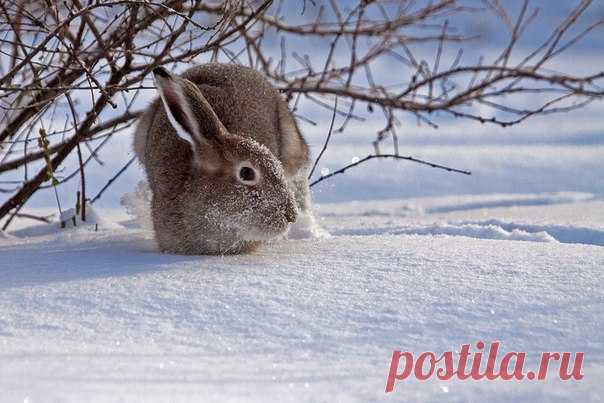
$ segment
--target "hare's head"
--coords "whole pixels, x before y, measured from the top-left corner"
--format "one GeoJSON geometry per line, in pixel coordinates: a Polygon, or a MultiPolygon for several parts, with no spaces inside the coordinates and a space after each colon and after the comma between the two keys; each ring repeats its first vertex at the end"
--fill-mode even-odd
{"type": "MultiPolygon", "coordinates": [[[[177,135],[190,145],[192,153],[189,161],[191,174],[182,198],[185,208],[186,219],[196,223],[196,217],[203,216],[203,225],[213,225],[216,230],[230,233],[241,239],[252,241],[268,239],[285,231],[290,223],[296,220],[297,211],[293,195],[289,189],[281,163],[267,147],[240,133],[230,133],[222,123],[207,100],[195,84],[181,77],[172,75],[162,68],[155,68],[154,75],[166,114],[177,135]]],[[[246,115],[235,118],[246,119],[246,115]]]]}

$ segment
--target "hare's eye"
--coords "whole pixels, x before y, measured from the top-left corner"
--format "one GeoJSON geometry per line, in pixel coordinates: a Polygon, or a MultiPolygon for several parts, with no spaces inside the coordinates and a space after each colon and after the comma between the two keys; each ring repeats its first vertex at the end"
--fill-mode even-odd
{"type": "Polygon", "coordinates": [[[255,180],[255,172],[252,168],[245,166],[247,167],[242,167],[239,172],[239,176],[241,180],[247,182],[251,182],[255,180]]]}
{"type": "Polygon", "coordinates": [[[250,186],[254,185],[258,183],[260,179],[260,174],[252,164],[248,161],[244,161],[239,164],[236,168],[235,174],[239,182],[244,184],[250,186]]]}

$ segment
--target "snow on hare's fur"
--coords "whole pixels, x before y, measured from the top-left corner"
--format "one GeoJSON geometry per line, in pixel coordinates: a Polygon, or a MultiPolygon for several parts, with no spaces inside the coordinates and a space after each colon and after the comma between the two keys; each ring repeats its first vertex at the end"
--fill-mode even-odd
{"type": "Polygon", "coordinates": [[[158,245],[163,251],[186,254],[221,254],[253,251],[263,242],[286,232],[290,223],[295,222],[298,214],[307,215],[310,207],[306,174],[308,163],[308,147],[284,101],[274,87],[259,73],[251,69],[235,65],[208,64],[191,68],[179,77],[157,67],[153,72],[161,99],[154,101],[142,116],[135,132],[134,149],[146,172],[152,195],[151,216],[158,245]]]}

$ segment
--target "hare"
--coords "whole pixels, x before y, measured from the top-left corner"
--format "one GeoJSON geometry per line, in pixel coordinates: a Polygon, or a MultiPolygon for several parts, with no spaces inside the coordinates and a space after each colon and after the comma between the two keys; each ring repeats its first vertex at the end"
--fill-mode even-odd
{"type": "Polygon", "coordinates": [[[306,211],[309,206],[309,191],[306,175],[309,159],[309,150],[285,101],[264,76],[254,70],[240,66],[212,63],[191,68],[178,77],[160,66],[153,73],[160,97],[151,104],[141,117],[134,135],[134,150],[146,173],[152,194],[151,213],[156,240],[161,251],[180,254],[230,254],[251,252],[264,242],[286,232],[290,223],[295,222],[299,211],[306,211]]]}

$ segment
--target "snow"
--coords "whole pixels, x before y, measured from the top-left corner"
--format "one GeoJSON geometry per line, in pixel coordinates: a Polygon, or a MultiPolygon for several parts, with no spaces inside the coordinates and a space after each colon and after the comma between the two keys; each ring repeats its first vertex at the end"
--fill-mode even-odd
{"type": "Polygon", "coordinates": [[[358,201],[346,203],[337,203],[320,205],[321,215],[326,219],[338,219],[343,222],[356,218],[367,217],[369,221],[360,228],[346,228],[344,223],[333,229],[335,235],[407,234],[442,235],[452,235],[488,239],[505,239],[544,242],[555,242],[589,244],[604,246],[604,230],[600,224],[604,218],[602,201],[587,193],[560,192],[540,194],[514,194],[464,195],[459,196],[379,201],[358,201]],[[487,218],[490,214],[495,214],[508,219],[487,218]],[[405,218],[402,225],[398,225],[401,218],[405,218]]]}
{"type": "Polygon", "coordinates": [[[105,402],[110,401],[333,401],[430,400],[465,401],[471,399],[497,401],[521,400],[598,401],[603,393],[600,380],[604,374],[604,345],[601,337],[604,314],[604,249],[602,245],[604,202],[588,194],[544,194],[463,196],[325,204],[317,206],[320,222],[332,237],[278,240],[253,255],[214,257],[175,256],[157,253],[149,229],[134,223],[123,210],[101,209],[104,220],[122,224],[108,228],[41,231],[49,225],[32,226],[12,232],[11,237],[0,239],[0,386],[3,401],[105,402]],[[392,350],[440,352],[459,349],[459,344],[500,340],[505,351],[526,351],[534,360],[541,351],[580,351],[586,354],[583,381],[430,381],[408,380],[397,384],[391,396],[383,393],[392,350]],[[474,216],[493,217],[476,221],[474,216]]]}
{"type": "Polygon", "coordinates": [[[531,241],[540,242],[557,242],[554,238],[544,231],[535,232],[531,233],[520,229],[514,229],[508,232],[500,226],[491,224],[483,225],[483,223],[461,223],[456,225],[446,224],[437,224],[423,227],[411,228],[404,228],[395,232],[401,234],[436,235],[448,235],[463,236],[475,238],[509,240],[531,241]]]}
{"type": "Polygon", "coordinates": [[[306,212],[301,212],[296,221],[290,228],[286,236],[287,239],[321,239],[330,237],[330,235],[317,221],[315,215],[311,210],[306,212]]]}

